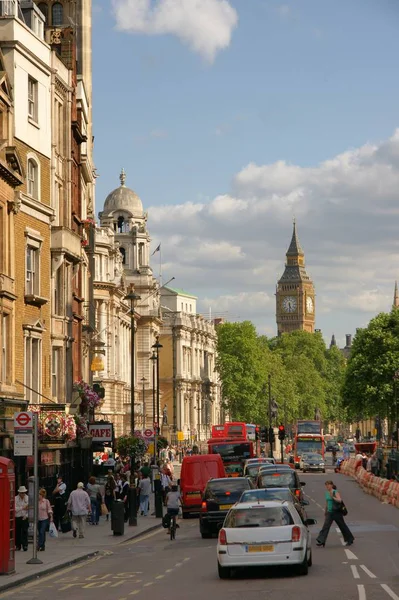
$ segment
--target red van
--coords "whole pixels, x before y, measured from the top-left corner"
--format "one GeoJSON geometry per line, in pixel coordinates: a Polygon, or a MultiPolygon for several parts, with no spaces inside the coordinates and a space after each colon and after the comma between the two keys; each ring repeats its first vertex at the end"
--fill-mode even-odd
{"type": "Polygon", "coordinates": [[[191,514],[199,514],[201,507],[203,492],[208,481],[212,478],[221,478],[226,477],[224,466],[220,454],[204,454],[200,455],[184,456],[182,464],[180,478],[180,486],[182,501],[183,518],[187,518],[191,514]]]}

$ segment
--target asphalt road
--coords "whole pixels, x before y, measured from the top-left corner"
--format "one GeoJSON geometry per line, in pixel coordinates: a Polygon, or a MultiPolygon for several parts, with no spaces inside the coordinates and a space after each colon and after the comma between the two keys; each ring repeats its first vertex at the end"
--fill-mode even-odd
{"type": "Polygon", "coordinates": [[[136,597],[140,600],[255,600],[263,599],[286,600],[290,597],[296,600],[362,600],[399,600],[399,511],[362,492],[352,480],[341,475],[334,475],[331,467],[326,474],[305,474],[300,477],[306,484],[305,490],[311,504],[307,508],[308,516],[317,519],[318,524],[312,527],[313,541],[313,563],[308,576],[295,576],[286,568],[237,572],[232,580],[220,580],[217,574],[216,539],[204,540],[200,537],[197,519],[181,521],[176,540],[171,542],[164,530],[153,532],[140,539],[125,543],[102,556],[0,595],[15,600],[33,600],[47,598],[89,600],[130,600],[136,597]],[[315,539],[323,520],[324,480],[333,478],[345,500],[349,511],[347,521],[355,536],[355,543],[350,549],[344,548],[341,536],[333,526],[325,548],[316,548],[315,539]]]}

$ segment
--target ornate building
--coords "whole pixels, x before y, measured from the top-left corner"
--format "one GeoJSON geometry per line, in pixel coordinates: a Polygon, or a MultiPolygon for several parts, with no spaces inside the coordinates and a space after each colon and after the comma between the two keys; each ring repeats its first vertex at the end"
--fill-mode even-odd
{"type": "Polygon", "coordinates": [[[305,266],[305,258],[304,253],[300,245],[296,230],[296,225],[294,221],[291,243],[286,254],[286,263],[284,272],[277,285],[276,292],[276,315],[278,335],[296,330],[302,330],[310,332],[314,332],[315,320],[315,292],[313,283],[306,271],[305,266]]]}
{"type": "Polygon", "coordinates": [[[165,286],[161,290],[162,314],[163,322],[160,340],[163,346],[160,368],[164,413],[167,419],[168,428],[163,427],[162,431],[175,443],[179,431],[186,442],[206,440],[210,437],[212,425],[222,422],[223,418],[221,408],[221,391],[219,378],[215,369],[217,336],[214,323],[197,314],[196,305],[197,298],[184,291],[165,286]]]}
{"type": "MultiPolygon", "coordinates": [[[[121,257],[123,271],[122,280],[127,289],[133,286],[136,294],[140,297],[135,306],[135,318],[137,322],[137,332],[135,336],[136,365],[135,380],[135,411],[137,415],[144,412],[144,417],[136,419],[138,428],[143,425],[143,419],[149,426],[155,421],[153,411],[153,396],[154,384],[150,358],[152,354],[152,346],[160,332],[161,322],[159,284],[153,275],[150,265],[150,238],[147,226],[148,214],[144,212],[141,200],[136,193],[125,185],[126,175],[123,169],[120,176],[121,185],[110,193],[105,200],[103,211],[99,214],[101,227],[112,231],[115,244],[121,257]]],[[[123,398],[119,397],[118,402],[124,402],[118,408],[125,416],[124,431],[130,431],[130,365],[129,374],[123,398]]],[[[119,351],[123,356],[121,360],[129,360],[130,341],[126,345],[122,344],[119,351]]],[[[114,348],[105,349],[107,359],[107,352],[114,352],[114,348]]]]}

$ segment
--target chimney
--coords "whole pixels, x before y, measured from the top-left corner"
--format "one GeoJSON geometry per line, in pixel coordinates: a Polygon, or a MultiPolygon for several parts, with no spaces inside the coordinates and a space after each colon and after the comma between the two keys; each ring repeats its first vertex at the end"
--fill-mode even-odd
{"type": "Polygon", "coordinates": [[[350,334],[346,334],[346,346],[344,347],[349,348],[352,346],[352,335],[350,334]]]}

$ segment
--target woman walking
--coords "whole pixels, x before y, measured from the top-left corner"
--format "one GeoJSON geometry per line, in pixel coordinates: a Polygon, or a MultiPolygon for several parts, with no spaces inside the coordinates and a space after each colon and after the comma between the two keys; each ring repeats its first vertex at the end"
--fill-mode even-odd
{"type": "Polygon", "coordinates": [[[107,522],[109,519],[109,514],[111,512],[113,503],[116,498],[116,483],[113,474],[109,469],[107,479],[105,484],[104,497],[105,504],[109,513],[106,516],[107,522]]]}
{"type": "Polygon", "coordinates": [[[42,488],[39,492],[38,513],[38,551],[45,551],[46,531],[50,523],[53,519],[53,514],[49,500],[46,497],[46,490],[42,488]]]}
{"type": "Polygon", "coordinates": [[[326,490],[325,495],[326,503],[324,524],[316,540],[318,546],[324,547],[326,542],[331,525],[335,521],[339,528],[348,547],[354,543],[354,537],[344,520],[344,516],[342,512],[342,499],[336,488],[331,480],[325,481],[326,490]]]}
{"type": "Polygon", "coordinates": [[[90,499],[91,507],[91,525],[98,525],[100,514],[102,497],[100,488],[100,484],[96,484],[96,480],[94,476],[91,476],[87,485],[87,491],[89,495],[90,499]]]}

